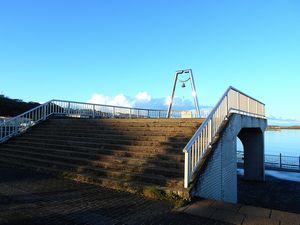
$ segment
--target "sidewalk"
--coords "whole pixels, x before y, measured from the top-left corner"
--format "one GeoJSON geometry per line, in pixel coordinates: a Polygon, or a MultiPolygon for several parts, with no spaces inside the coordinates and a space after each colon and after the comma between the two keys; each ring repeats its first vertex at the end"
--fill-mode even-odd
{"type": "Polygon", "coordinates": [[[205,199],[201,199],[185,207],[178,209],[177,211],[192,215],[201,217],[208,218],[233,224],[248,225],[300,225],[300,214],[292,213],[276,210],[251,206],[239,204],[235,204],[227,203],[220,201],[211,200],[205,199]]]}

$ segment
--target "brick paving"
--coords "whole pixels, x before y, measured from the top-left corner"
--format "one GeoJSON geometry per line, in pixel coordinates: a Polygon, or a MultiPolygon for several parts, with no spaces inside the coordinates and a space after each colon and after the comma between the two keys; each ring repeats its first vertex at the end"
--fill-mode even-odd
{"type": "Polygon", "coordinates": [[[238,202],[246,205],[250,205],[267,208],[291,212],[300,214],[300,184],[299,182],[283,180],[269,176],[266,176],[266,182],[252,181],[243,180],[243,176],[238,175],[238,202]]]}
{"type": "Polygon", "coordinates": [[[199,216],[203,218],[213,218],[213,219],[239,225],[300,225],[300,214],[292,213],[276,210],[264,208],[238,204],[224,203],[226,202],[204,199],[198,199],[191,204],[178,210],[178,211],[195,216],[199,216]]]}
{"type": "Polygon", "coordinates": [[[206,218],[198,217],[180,212],[173,211],[173,205],[168,202],[147,199],[138,195],[120,191],[113,190],[93,185],[80,183],[72,181],[22,169],[0,167],[0,225],[28,224],[33,225],[61,224],[68,225],[82,225],[86,224],[93,225],[103,224],[107,225],[114,224],[192,224],[214,225],[229,224],[206,218]]]}
{"type": "Polygon", "coordinates": [[[239,204],[231,204],[212,200],[196,199],[191,205],[174,211],[173,206],[170,202],[147,199],[139,195],[81,183],[23,169],[19,169],[0,166],[0,225],[28,224],[33,225],[61,224],[68,225],[129,224],[172,224],[176,225],[187,224],[191,225],[196,224],[208,225],[235,224],[249,225],[251,224],[300,225],[300,214],[292,213],[299,210],[299,186],[295,183],[276,180],[268,178],[266,182],[258,184],[253,182],[239,181],[239,204]],[[282,195],[283,188],[289,190],[289,192],[282,195]],[[271,201],[267,195],[276,196],[271,201]],[[279,199],[283,199],[282,205],[278,204],[279,199]],[[282,209],[290,212],[281,211],[276,209],[282,209]],[[243,204],[249,202],[252,206],[243,204]],[[271,187],[273,192],[269,193],[271,187]]]}

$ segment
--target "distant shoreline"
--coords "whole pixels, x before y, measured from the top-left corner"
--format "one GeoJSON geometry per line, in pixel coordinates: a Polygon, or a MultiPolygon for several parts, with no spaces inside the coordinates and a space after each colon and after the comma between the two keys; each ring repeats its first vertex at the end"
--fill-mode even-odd
{"type": "Polygon", "coordinates": [[[296,126],[283,126],[273,125],[269,125],[267,128],[267,130],[275,130],[290,129],[300,129],[300,126],[296,125],[298,126],[294,125],[296,126]]]}

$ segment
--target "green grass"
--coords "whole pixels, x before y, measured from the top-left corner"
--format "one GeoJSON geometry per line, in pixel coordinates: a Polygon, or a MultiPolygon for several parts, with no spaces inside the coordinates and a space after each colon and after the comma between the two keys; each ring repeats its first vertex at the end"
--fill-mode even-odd
{"type": "Polygon", "coordinates": [[[167,193],[154,187],[145,187],[143,190],[142,194],[146,197],[159,200],[163,200],[168,201],[173,203],[175,208],[179,208],[184,206],[188,204],[190,201],[187,199],[185,199],[173,193],[167,193]]]}

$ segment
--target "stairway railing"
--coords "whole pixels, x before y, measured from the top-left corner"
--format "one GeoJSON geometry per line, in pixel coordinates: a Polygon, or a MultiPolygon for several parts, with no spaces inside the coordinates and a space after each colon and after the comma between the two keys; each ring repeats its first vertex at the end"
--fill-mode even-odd
{"type": "MultiPolygon", "coordinates": [[[[10,138],[19,134],[25,131],[29,128],[35,125],[41,121],[46,120],[49,116],[54,115],[59,115],[71,117],[90,118],[166,118],[167,114],[167,110],[145,109],[106,105],[87,103],[71,101],[59,100],[51,100],[17,116],[0,123],[0,143],[4,142],[10,138]]],[[[171,117],[176,118],[181,117],[181,113],[186,111],[176,110],[172,110],[171,117]]]]}
{"type": "Polygon", "coordinates": [[[265,118],[265,105],[261,102],[247,95],[233,87],[229,87],[205,120],[201,125],[187,144],[183,150],[185,156],[184,173],[184,187],[188,188],[190,183],[194,178],[197,170],[207,152],[207,150],[211,148],[214,141],[222,126],[226,121],[231,113],[236,113],[259,118],[265,118]]]}

